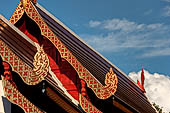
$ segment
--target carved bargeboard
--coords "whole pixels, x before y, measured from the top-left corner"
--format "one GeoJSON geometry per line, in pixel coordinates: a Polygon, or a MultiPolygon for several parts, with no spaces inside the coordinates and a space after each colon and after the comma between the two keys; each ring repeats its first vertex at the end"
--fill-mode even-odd
{"type": "MultiPolygon", "coordinates": [[[[20,76],[25,83],[29,85],[35,85],[39,83],[43,80],[45,79],[43,78],[47,75],[48,71],[49,60],[48,60],[46,56],[45,58],[46,60],[45,64],[42,60],[43,63],[38,66],[35,65],[35,69],[34,67],[33,69],[27,65],[17,56],[12,52],[4,42],[0,40],[0,55],[4,61],[8,62],[10,64],[14,71],[16,71],[20,76]],[[37,68],[41,68],[39,67],[43,68],[41,70],[37,71],[37,68]]],[[[42,53],[42,51],[39,51],[35,57],[40,57],[42,56],[38,55],[38,54],[42,53]]],[[[41,61],[36,61],[36,58],[35,59],[34,63],[36,64],[40,62],[41,61]]],[[[45,53],[41,54],[41,55],[45,55],[43,54],[45,53]]]]}
{"type": "MultiPolygon", "coordinates": [[[[82,79],[86,81],[88,87],[91,88],[98,98],[102,99],[106,99],[113,95],[116,91],[117,87],[117,82],[118,82],[117,78],[115,74],[112,74],[115,76],[110,76],[105,78],[108,80],[105,80],[107,84],[104,86],[98,82],[88,70],[83,66],[81,64],[76,58],[65,46],[59,39],[50,29],[46,23],[45,23],[40,15],[30,0],[23,0],[25,4],[25,6],[24,10],[27,15],[28,16],[38,25],[41,31],[41,35],[45,36],[48,39],[52,42],[59,52],[62,58],[63,58],[69,62],[71,64],[78,74],[80,79],[82,79]]],[[[13,20],[11,23],[15,24],[13,20]]],[[[18,9],[15,11],[19,11],[18,9]]],[[[18,19],[19,18],[15,19],[18,20],[18,19]]],[[[12,17],[13,19],[13,16],[12,17]]]]}

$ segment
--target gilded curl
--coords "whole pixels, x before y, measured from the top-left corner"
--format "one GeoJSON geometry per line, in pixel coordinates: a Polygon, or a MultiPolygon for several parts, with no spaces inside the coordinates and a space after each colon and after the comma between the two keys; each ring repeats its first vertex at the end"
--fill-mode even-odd
{"type": "Polygon", "coordinates": [[[43,79],[47,74],[49,70],[49,60],[47,54],[44,52],[43,47],[42,45],[36,54],[35,54],[33,62],[34,68],[33,69],[33,73],[34,73],[31,77],[32,81],[34,81],[35,80],[36,82],[36,78],[37,79],[42,77],[43,79]]]}
{"type": "Polygon", "coordinates": [[[92,78],[91,76],[87,75],[86,76],[82,76],[82,79],[86,81],[88,87],[92,89],[96,96],[100,99],[106,99],[113,95],[115,94],[113,93],[115,93],[117,89],[117,85],[118,81],[117,76],[113,71],[112,68],[110,68],[110,72],[107,73],[105,77],[105,86],[101,85],[103,84],[98,83],[98,81],[97,80],[92,78]]]}

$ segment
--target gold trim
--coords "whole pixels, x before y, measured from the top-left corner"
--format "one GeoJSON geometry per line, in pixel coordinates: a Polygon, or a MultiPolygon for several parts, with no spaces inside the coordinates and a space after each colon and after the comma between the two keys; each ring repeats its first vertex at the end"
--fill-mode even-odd
{"type": "Polygon", "coordinates": [[[112,68],[110,68],[110,72],[107,73],[105,77],[105,84],[107,85],[103,86],[102,86],[96,89],[101,91],[96,91],[97,94],[96,94],[98,98],[102,99],[106,99],[110,97],[112,94],[113,96],[117,89],[118,78],[117,80],[117,75],[114,73],[112,68]]]}
{"type": "Polygon", "coordinates": [[[22,5],[25,10],[26,4],[26,0],[21,0],[22,5]]]}
{"type": "Polygon", "coordinates": [[[9,20],[12,24],[14,24],[23,16],[24,12],[24,8],[22,6],[22,2],[20,1],[16,9],[12,15],[9,20]]]}
{"type": "Polygon", "coordinates": [[[97,109],[94,105],[91,105],[93,104],[80,94],[79,95],[79,99],[81,108],[87,113],[103,113],[101,111],[97,109]]]}
{"type": "Polygon", "coordinates": [[[47,54],[44,52],[43,47],[42,45],[36,54],[35,54],[33,62],[34,67],[33,70],[34,75],[33,73],[30,79],[32,79],[32,81],[37,81],[37,79],[41,78],[42,79],[46,76],[47,76],[49,69],[49,60],[47,54]]]}

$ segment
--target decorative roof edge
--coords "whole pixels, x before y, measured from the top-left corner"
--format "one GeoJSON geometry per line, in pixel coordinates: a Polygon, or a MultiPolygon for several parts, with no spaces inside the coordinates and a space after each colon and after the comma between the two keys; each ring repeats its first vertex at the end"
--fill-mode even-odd
{"type": "MultiPolygon", "coordinates": [[[[102,99],[106,99],[113,95],[116,91],[117,87],[117,82],[114,82],[114,85],[110,85],[110,87],[109,88],[107,83],[106,86],[103,86],[88,70],[83,66],[81,64],[76,58],[65,46],[58,38],[50,29],[47,25],[43,20],[42,18],[34,6],[30,1],[31,0],[24,0],[24,4],[25,4],[24,8],[24,12],[38,25],[41,31],[41,35],[42,35],[49,39],[54,45],[58,50],[62,58],[63,58],[69,62],[73,67],[76,71],[80,78],[86,81],[88,87],[91,88],[98,98],[102,99]],[[109,89],[111,88],[112,90],[110,91],[113,91],[108,93],[107,87],[109,89]],[[116,88],[115,86],[116,84],[116,88]],[[105,95],[106,94],[108,95],[105,95]]],[[[22,4],[18,4],[20,5],[20,9],[18,6],[14,14],[14,16],[13,15],[11,20],[10,18],[11,23],[15,24],[15,22],[16,22],[22,17],[23,13],[23,9],[21,5],[22,4]],[[15,15],[20,13],[21,17],[20,16],[15,19],[16,16],[15,15]],[[20,11],[21,9],[21,13],[20,11]]],[[[118,80],[116,79],[115,79],[116,81],[118,80]]],[[[107,79],[106,81],[108,81],[107,79]]],[[[111,84],[113,84],[112,82],[111,84]]]]}
{"type": "Polygon", "coordinates": [[[56,22],[62,26],[63,28],[69,32],[75,37],[83,43],[94,52],[97,54],[103,59],[107,62],[115,69],[119,72],[130,81],[134,83],[136,86],[136,87],[140,89],[135,81],[133,81],[130,77],[126,76],[128,75],[126,74],[120,69],[106,58],[94,49],[83,40],[82,40],[80,36],[79,36],[69,28],[63,23],[53,15],[44,8],[38,3],[35,5],[42,10],[44,12],[51,18],[56,22]]]}
{"type": "MultiPolygon", "coordinates": [[[[1,18],[5,24],[3,25],[8,26],[10,27],[18,33],[27,41],[29,42],[27,43],[33,44],[31,45],[37,48],[37,50],[40,50],[40,48],[39,44],[35,43],[37,42],[34,42],[28,38],[27,37],[25,34],[20,31],[21,30],[16,29],[16,27],[12,24],[4,17],[1,15],[0,16],[0,20],[1,22],[1,18]]],[[[51,70],[50,66],[49,68],[49,74],[53,76],[52,77],[63,91],[65,95],[66,95],[71,99],[74,104],[78,106],[79,102],[72,97],[66,90],[62,84],[51,70]]],[[[14,54],[12,50],[10,50],[8,46],[2,41],[0,39],[0,46],[1,44],[0,48],[2,47],[4,48],[2,49],[7,48],[6,51],[7,49],[12,56],[14,54]]],[[[9,58],[4,58],[6,57],[1,55],[5,52],[2,52],[0,49],[0,55],[2,58],[3,59],[7,59],[9,58]]],[[[19,76],[23,79],[23,76],[19,74],[19,76]]],[[[14,71],[14,68],[11,64],[11,66],[13,69],[14,71]]],[[[14,58],[16,56],[15,54],[14,58]]],[[[4,60],[7,61],[9,60],[4,60]]],[[[24,81],[25,83],[25,80],[23,80],[24,81]]],[[[9,62],[11,62],[10,60],[9,62]]]]}
{"type": "Polygon", "coordinates": [[[30,111],[40,113],[45,113],[43,112],[32,103],[25,97],[20,93],[14,83],[10,83],[14,81],[10,81],[5,78],[5,77],[1,76],[2,78],[2,83],[5,96],[11,103],[15,104],[24,110],[25,113],[30,113],[30,111]],[[10,92],[12,93],[7,93],[10,92]]]}
{"type": "MultiPolygon", "coordinates": [[[[34,69],[35,70],[37,69],[35,68],[32,69],[32,68],[24,63],[18,56],[14,54],[4,42],[0,40],[0,47],[1,47],[0,51],[0,55],[4,61],[9,62],[9,63],[14,71],[16,71],[20,76],[24,82],[28,85],[35,85],[39,83],[43,80],[44,80],[44,79],[48,72],[48,67],[49,62],[47,58],[47,67],[45,67],[47,70],[43,70],[43,67],[41,71],[40,69],[40,73],[36,73],[32,70],[34,69]]],[[[43,66],[43,64],[39,64],[42,66],[43,66]]],[[[34,62],[38,62],[37,60],[34,62]]],[[[42,57],[41,55],[38,56],[42,57]]],[[[39,52],[38,53],[39,55],[39,52]]]]}

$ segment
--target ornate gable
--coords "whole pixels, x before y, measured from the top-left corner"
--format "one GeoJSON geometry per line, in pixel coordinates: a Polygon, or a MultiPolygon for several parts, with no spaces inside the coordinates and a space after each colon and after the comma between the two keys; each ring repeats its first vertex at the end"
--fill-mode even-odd
{"type": "MultiPolygon", "coordinates": [[[[38,84],[44,80],[53,73],[57,78],[63,85],[67,91],[74,99],[78,100],[82,108],[87,112],[91,111],[96,112],[101,112],[97,108],[92,105],[88,97],[86,90],[86,86],[91,89],[96,96],[100,99],[107,99],[112,96],[116,92],[118,80],[116,75],[110,67],[110,72],[106,73],[105,78],[105,85],[103,85],[86,69],[58,38],[48,26],[42,18],[38,12],[34,5],[36,1],[25,0],[21,0],[12,16],[9,21],[15,25],[33,41],[37,48],[37,52],[34,57],[33,63],[33,67],[29,66],[24,62],[1,41],[1,49],[0,53],[4,61],[8,62],[11,66],[20,76],[25,83],[29,85],[34,85],[38,84]],[[29,27],[24,23],[28,20],[21,21],[24,15],[33,21],[39,29],[40,33],[38,37],[30,32],[26,27],[29,27]],[[69,86],[74,87],[76,92],[73,91],[69,91],[69,86]],[[23,23],[20,26],[16,23],[20,23],[19,22],[23,23]],[[85,107],[86,103],[89,107],[85,107]],[[58,65],[57,60],[60,60],[58,65]],[[52,49],[47,48],[50,46],[52,49]],[[70,82],[67,86],[66,84],[70,82]],[[75,77],[78,76],[78,79],[75,77]],[[41,46],[44,45],[44,49],[43,46],[41,46]]],[[[5,81],[7,79],[2,79],[5,81]]]]}

